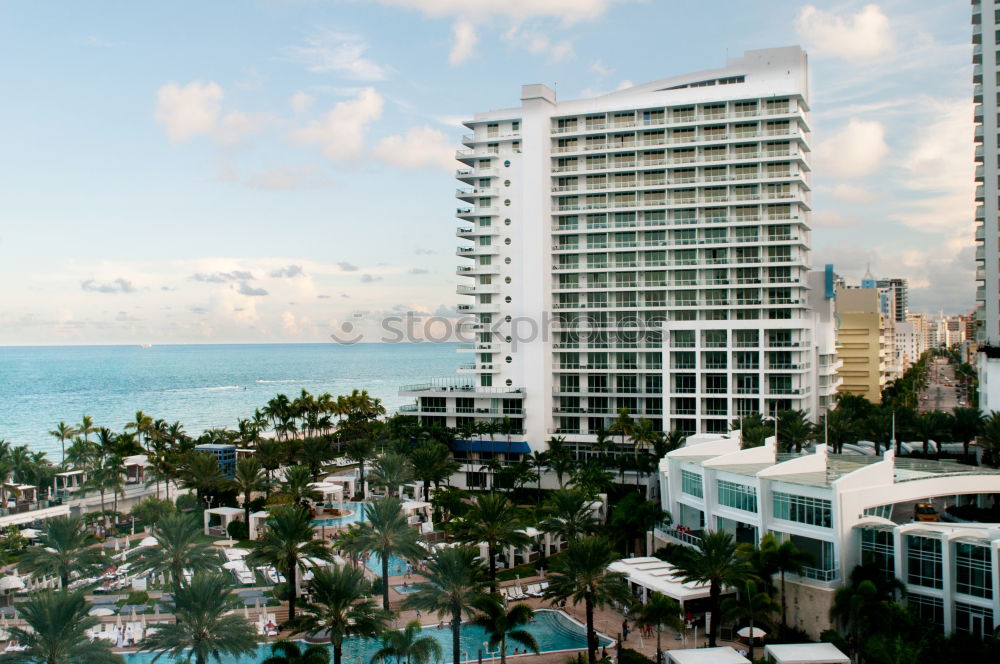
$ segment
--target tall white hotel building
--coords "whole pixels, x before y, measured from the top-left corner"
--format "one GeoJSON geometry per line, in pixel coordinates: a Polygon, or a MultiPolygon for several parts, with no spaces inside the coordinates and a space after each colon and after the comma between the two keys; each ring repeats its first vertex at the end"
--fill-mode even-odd
{"type": "Polygon", "coordinates": [[[459,453],[542,451],[553,434],[586,444],[625,407],[635,419],[649,419],[658,431],[727,432],[735,418],[748,413],[803,408],[816,419],[836,391],[831,270],[810,273],[810,189],[807,57],[797,46],[748,52],[717,69],[660,80],[589,99],[562,101],[545,85],[523,85],[520,107],[476,114],[457,158],[468,167],[459,171],[459,257],[466,260],[457,270],[466,282],[457,292],[469,299],[458,308],[471,319],[464,328],[476,341],[460,348],[470,357],[458,376],[405,387],[401,393],[417,400],[403,412],[459,429],[472,420],[508,418],[521,433],[491,442],[459,441],[459,453]]]}

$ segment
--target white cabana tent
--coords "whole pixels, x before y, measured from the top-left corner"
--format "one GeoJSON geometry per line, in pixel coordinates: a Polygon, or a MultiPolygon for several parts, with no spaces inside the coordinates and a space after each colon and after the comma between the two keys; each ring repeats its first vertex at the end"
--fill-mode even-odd
{"type": "Polygon", "coordinates": [[[243,517],[243,510],[235,507],[216,507],[204,511],[204,534],[207,536],[228,536],[227,529],[230,522],[237,521],[241,521],[243,517]],[[211,525],[213,516],[218,517],[219,525],[211,525]]]}
{"type": "Polygon", "coordinates": [[[334,503],[342,502],[344,494],[344,487],[341,483],[325,482],[314,482],[309,485],[322,494],[322,498],[317,502],[317,507],[334,507],[334,503]]]}
{"type": "Polygon", "coordinates": [[[264,528],[269,515],[268,511],[263,510],[250,513],[249,534],[250,540],[257,540],[264,528]]]}
{"type": "Polygon", "coordinates": [[[656,557],[640,557],[617,560],[607,568],[625,575],[633,591],[638,593],[641,600],[646,603],[653,592],[658,592],[674,599],[683,605],[688,601],[708,597],[710,593],[710,585],[683,582],[676,578],[675,567],[656,557]]]}
{"type": "Polygon", "coordinates": [[[356,478],[352,472],[351,474],[333,475],[329,475],[322,481],[325,483],[338,484],[343,487],[344,494],[348,500],[352,499],[356,492],[356,478]]]}
{"type": "Polygon", "coordinates": [[[831,643],[808,643],[804,644],[791,644],[769,645],[765,646],[765,655],[769,661],[779,664],[850,664],[851,659],[831,643]]]}
{"type": "Polygon", "coordinates": [[[401,509],[407,520],[410,525],[414,525],[431,521],[433,510],[431,503],[422,501],[413,500],[409,500],[402,503],[401,509]]]}
{"type": "Polygon", "coordinates": [[[665,651],[669,664],[749,664],[750,660],[736,652],[732,647],[725,646],[721,647],[672,650],[665,651]]]}

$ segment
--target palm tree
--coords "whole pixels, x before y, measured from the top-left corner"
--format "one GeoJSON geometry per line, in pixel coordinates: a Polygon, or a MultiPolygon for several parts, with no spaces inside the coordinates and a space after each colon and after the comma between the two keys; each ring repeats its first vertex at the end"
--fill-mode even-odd
{"type": "MultiPolygon", "coordinates": [[[[951,429],[951,417],[947,414],[941,411],[930,411],[918,414],[914,422],[914,432],[916,436],[923,444],[923,454],[924,458],[928,458],[929,454],[929,442],[933,439],[937,439],[951,429]]],[[[938,456],[940,453],[940,447],[938,447],[938,456]]]]}
{"type": "Polygon", "coordinates": [[[1000,412],[993,411],[985,419],[983,423],[982,430],[978,439],[978,443],[984,452],[984,461],[987,465],[996,466],[1000,458],[1000,412]]]}
{"type": "Polygon", "coordinates": [[[349,441],[345,447],[345,454],[346,458],[359,464],[359,483],[362,499],[365,499],[365,466],[368,461],[374,457],[375,452],[374,445],[371,439],[367,437],[359,437],[349,441]]]}
{"type": "Polygon", "coordinates": [[[199,572],[207,572],[218,569],[223,562],[218,549],[202,539],[202,529],[195,515],[176,513],[163,517],[153,527],[150,535],[158,541],[155,546],[143,548],[139,565],[140,569],[169,573],[175,585],[182,585],[184,578],[184,571],[199,572]]]}
{"type": "Polygon", "coordinates": [[[778,413],[778,441],[779,447],[782,451],[800,453],[803,447],[813,436],[815,428],[808,418],[808,413],[801,410],[785,410],[778,413]]]}
{"type": "Polygon", "coordinates": [[[90,608],[82,590],[71,592],[64,588],[58,591],[44,591],[30,596],[27,601],[18,604],[19,617],[27,623],[24,627],[16,626],[7,628],[9,639],[27,648],[23,652],[10,653],[0,656],[0,661],[53,664],[122,664],[125,660],[120,656],[112,653],[108,642],[99,640],[91,641],[86,632],[99,623],[98,619],[87,614],[90,608]]]}
{"type": "Polygon", "coordinates": [[[524,526],[522,512],[502,494],[478,494],[474,504],[455,527],[456,536],[461,541],[475,545],[486,542],[491,594],[497,592],[496,568],[498,548],[505,546],[524,546],[530,544],[531,540],[523,530],[524,526]]]}
{"type": "Polygon", "coordinates": [[[723,619],[729,621],[741,621],[746,620],[750,629],[749,644],[749,660],[754,660],[754,627],[755,623],[764,627],[770,627],[771,623],[769,616],[775,612],[778,608],[777,604],[767,592],[758,589],[757,585],[751,578],[746,578],[739,587],[739,591],[736,597],[727,597],[722,603],[721,607],[723,619]]]}
{"type": "Polygon", "coordinates": [[[953,412],[953,436],[963,443],[963,452],[965,457],[969,458],[969,448],[971,441],[975,439],[979,434],[982,428],[984,417],[983,413],[977,408],[964,407],[962,408],[956,408],[953,412]]]}
{"type": "Polygon", "coordinates": [[[295,617],[297,590],[296,574],[299,569],[305,569],[306,558],[316,558],[320,560],[332,560],[333,554],[323,541],[315,540],[311,517],[306,509],[296,505],[280,505],[271,507],[264,534],[255,541],[254,548],[247,558],[249,565],[271,564],[287,578],[288,592],[289,621],[293,621],[295,617]]]}
{"type": "Polygon", "coordinates": [[[769,432],[773,431],[773,422],[768,421],[760,412],[754,412],[739,418],[739,419],[733,422],[732,428],[740,430],[741,434],[741,446],[743,449],[762,446],[769,432]]]}
{"type": "Polygon", "coordinates": [[[39,575],[57,575],[60,579],[61,587],[67,588],[71,574],[76,573],[85,575],[107,567],[109,559],[100,547],[90,546],[96,542],[88,531],[82,518],[69,516],[56,516],[45,521],[38,545],[27,548],[22,555],[21,563],[26,570],[39,575]]]}
{"type": "Polygon", "coordinates": [[[701,537],[697,547],[693,548],[679,546],[669,550],[667,561],[674,565],[677,577],[685,582],[708,584],[710,588],[709,603],[710,625],[708,634],[710,647],[715,647],[720,613],[720,598],[723,587],[738,587],[751,573],[750,565],[738,554],[738,547],[732,535],[724,531],[708,531],[701,537]]]}
{"type": "Polygon", "coordinates": [[[258,637],[253,627],[242,616],[231,611],[234,605],[227,578],[219,573],[196,573],[189,584],[176,588],[173,594],[175,623],[160,625],[156,631],[146,637],[142,643],[140,650],[157,652],[151,660],[155,663],[162,655],[167,655],[172,659],[184,659],[189,662],[192,655],[196,664],[206,664],[210,655],[221,663],[223,654],[232,657],[255,654],[258,637]]]}
{"type": "Polygon", "coordinates": [[[591,508],[593,502],[591,498],[580,489],[571,488],[567,489],[558,489],[549,493],[543,507],[546,517],[541,521],[540,525],[545,531],[559,536],[568,542],[585,535],[592,534],[597,528],[599,524],[591,508]]]}
{"type": "Polygon", "coordinates": [[[682,617],[680,604],[675,600],[658,592],[653,592],[648,601],[640,608],[637,622],[642,625],[647,625],[653,627],[656,633],[656,648],[657,656],[655,661],[659,664],[662,662],[661,633],[664,627],[673,628],[679,632],[684,629],[684,621],[682,617]]]}
{"type": "MultiPolygon", "coordinates": [[[[771,563],[780,575],[781,593],[781,626],[783,630],[787,626],[786,611],[786,594],[785,577],[786,573],[800,574],[805,566],[814,564],[814,557],[807,552],[799,550],[791,540],[787,540],[771,549],[770,555],[771,563]]],[[[762,542],[769,537],[776,542],[773,534],[769,534],[762,538],[762,542]]]]}
{"type": "Polygon", "coordinates": [[[527,455],[527,462],[531,464],[535,470],[537,485],[537,499],[540,503],[542,499],[541,487],[542,473],[542,469],[547,467],[549,456],[547,452],[537,450],[527,455]]]}
{"type": "Polygon", "coordinates": [[[250,522],[251,498],[254,491],[264,491],[267,487],[267,481],[263,474],[263,469],[259,461],[253,455],[237,460],[234,476],[225,485],[242,496],[242,504],[244,511],[244,522],[249,527],[250,522]]]}
{"type": "Polygon", "coordinates": [[[184,455],[178,468],[178,472],[182,487],[195,490],[199,500],[207,505],[207,496],[218,487],[223,480],[223,476],[217,457],[213,454],[203,451],[191,451],[184,455]]]}
{"type": "Polygon", "coordinates": [[[310,500],[314,502],[322,500],[322,493],[312,486],[313,482],[313,477],[309,468],[305,466],[292,466],[285,469],[285,476],[278,489],[274,498],[275,502],[280,501],[306,508],[310,500]]]}
{"type": "Polygon", "coordinates": [[[73,438],[78,432],[75,428],[61,421],[56,427],[56,429],[48,432],[60,442],[62,451],[61,462],[61,466],[65,466],[66,455],[65,446],[66,440],[73,438]]]}
{"type": "Polygon", "coordinates": [[[461,627],[463,615],[470,618],[474,612],[474,603],[486,588],[485,571],[478,559],[477,552],[470,546],[457,546],[434,551],[422,572],[428,582],[417,586],[417,590],[404,599],[403,608],[434,612],[441,618],[449,617],[452,634],[452,662],[461,662],[461,627]]]}
{"type": "Polygon", "coordinates": [[[557,476],[557,482],[559,486],[563,486],[563,480],[564,476],[569,475],[575,466],[575,462],[569,449],[566,445],[565,437],[554,436],[547,441],[548,448],[547,453],[548,457],[547,464],[557,476]]]}
{"type": "Polygon", "coordinates": [[[414,448],[410,455],[413,478],[423,483],[423,501],[429,500],[429,489],[432,482],[437,486],[446,481],[460,468],[460,464],[452,458],[450,451],[444,444],[434,441],[427,441],[414,448]]]}
{"type": "Polygon", "coordinates": [[[414,478],[409,460],[405,456],[395,453],[388,453],[377,459],[373,464],[369,480],[372,485],[385,488],[389,496],[396,496],[398,487],[409,482],[414,478]]]}
{"type": "Polygon", "coordinates": [[[341,664],[344,639],[348,637],[373,637],[383,629],[389,615],[379,609],[374,601],[367,598],[372,585],[366,579],[363,572],[353,567],[346,565],[315,569],[310,584],[310,600],[305,605],[303,614],[296,624],[296,630],[312,635],[326,632],[333,650],[333,664],[341,664]]]}
{"type": "Polygon", "coordinates": [[[594,626],[594,609],[614,604],[628,605],[632,598],[622,573],[608,571],[608,567],[617,557],[607,541],[594,535],[573,541],[562,556],[553,559],[552,570],[548,578],[549,584],[543,597],[551,601],[571,600],[575,603],[583,602],[585,607],[588,659],[589,664],[595,664],[598,642],[594,626]]]}
{"type": "Polygon", "coordinates": [[[275,471],[280,468],[284,457],[284,453],[280,443],[271,439],[263,439],[257,445],[254,456],[256,457],[266,471],[269,487],[269,492],[273,476],[275,471]]]}
{"type": "Polygon", "coordinates": [[[522,628],[533,619],[534,610],[526,604],[516,604],[507,609],[494,595],[482,595],[475,601],[474,606],[481,613],[472,619],[472,623],[484,629],[490,650],[498,649],[500,653],[500,664],[506,664],[506,648],[509,639],[538,654],[539,649],[535,636],[522,628]]]}
{"type": "Polygon", "coordinates": [[[419,622],[414,621],[407,624],[403,630],[388,630],[383,633],[381,641],[381,646],[372,656],[370,662],[374,664],[390,657],[396,658],[397,664],[429,664],[432,659],[441,659],[441,647],[431,636],[418,636],[422,630],[419,622]]]}
{"type": "Polygon", "coordinates": [[[329,664],[329,650],[321,645],[308,645],[303,649],[298,642],[283,640],[271,644],[272,656],[263,660],[262,664],[329,664]]]}
{"type": "Polygon", "coordinates": [[[833,605],[830,610],[830,616],[844,625],[851,637],[856,653],[861,653],[864,645],[866,636],[873,631],[875,625],[879,624],[880,617],[885,614],[888,603],[882,598],[876,585],[871,580],[864,580],[857,584],[853,584],[840,588],[835,592],[833,605]]]}
{"type": "Polygon", "coordinates": [[[310,471],[313,481],[317,481],[321,473],[322,467],[332,456],[329,444],[325,438],[307,438],[303,443],[299,451],[299,456],[300,460],[310,471]]]}
{"type": "Polygon", "coordinates": [[[375,552],[380,556],[383,603],[384,610],[389,611],[389,558],[394,555],[417,561],[427,553],[418,543],[416,530],[409,525],[403,512],[401,502],[396,498],[389,497],[364,506],[365,523],[361,525],[357,535],[350,540],[349,547],[353,552],[375,552]]]}
{"type": "Polygon", "coordinates": [[[626,555],[631,545],[635,555],[643,555],[641,550],[645,545],[645,539],[646,533],[655,527],[671,523],[672,519],[669,513],[663,510],[657,502],[648,501],[636,493],[630,493],[617,503],[612,511],[609,525],[615,536],[623,541],[626,555]]]}

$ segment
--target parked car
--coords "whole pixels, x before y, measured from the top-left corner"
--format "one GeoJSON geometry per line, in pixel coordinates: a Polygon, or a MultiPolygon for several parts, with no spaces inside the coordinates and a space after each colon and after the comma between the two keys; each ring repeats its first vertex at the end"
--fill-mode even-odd
{"type": "Polygon", "coordinates": [[[936,522],[940,521],[940,517],[937,511],[930,502],[919,502],[915,504],[913,521],[924,522],[936,522]]]}

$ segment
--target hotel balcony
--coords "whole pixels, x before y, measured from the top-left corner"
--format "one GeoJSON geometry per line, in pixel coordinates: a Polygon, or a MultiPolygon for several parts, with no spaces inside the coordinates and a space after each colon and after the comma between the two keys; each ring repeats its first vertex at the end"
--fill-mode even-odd
{"type": "Polygon", "coordinates": [[[975,232],[975,240],[982,243],[985,239],[985,229],[984,225],[977,225],[975,232]]]}
{"type": "Polygon", "coordinates": [[[461,256],[497,255],[499,254],[499,248],[491,245],[484,245],[480,246],[464,247],[460,246],[456,248],[456,255],[461,256]]]}
{"type": "Polygon", "coordinates": [[[456,307],[457,311],[462,314],[481,313],[500,313],[500,304],[461,304],[456,307]]]}
{"type": "Polygon", "coordinates": [[[466,182],[471,184],[480,178],[489,177],[493,177],[498,175],[498,169],[485,167],[479,168],[460,169],[456,171],[456,179],[466,182]]]}
{"type": "Polygon", "coordinates": [[[474,352],[499,352],[500,349],[499,344],[481,342],[479,343],[463,343],[457,344],[457,352],[463,353],[474,352]]]}
{"type": "Polygon", "coordinates": [[[984,140],[984,127],[981,125],[977,125],[974,130],[974,142],[978,144],[982,144],[984,140]]]}
{"type": "Polygon", "coordinates": [[[475,206],[477,207],[463,208],[456,208],[456,216],[463,218],[473,218],[483,216],[494,215],[498,213],[498,209],[495,207],[483,207],[475,206]]]}
{"type": "Polygon", "coordinates": [[[499,370],[499,366],[492,363],[473,363],[469,364],[462,364],[458,366],[458,374],[480,374],[487,373],[492,374],[499,370]]]}
{"type": "Polygon", "coordinates": [[[471,201],[479,197],[496,196],[498,195],[496,188],[474,188],[462,188],[456,189],[456,197],[462,200],[467,200],[471,201]]]}
{"type": "Polygon", "coordinates": [[[464,295],[499,294],[499,285],[491,285],[479,284],[481,285],[469,286],[459,285],[456,290],[457,294],[464,295]]]}
{"type": "Polygon", "coordinates": [[[976,103],[983,103],[983,86],[981,83],[974,86],[974,90],[973,101],[976,103]]]}
{"type": "Polygon", "coordinates": [[[455,159],[464,163],[471,164],[480,159],[487,158],[494,158],[499,156],[498,151],[494,148],[488,148],[484,146],[476,148],[456,151],[455,159]]]}
{"type": "Polygon", "coordinates": [[[983,81],[983,69],[982,64],[975,64],[974,66],[973,77],[972,81],[976,84],[981,84],[983,81]]]}
{"type": "Polygon", "coordinates": [[[434,396],[442,396],[453,393],[457,396],[468,397],[473,397],[480,394],[485,396],[502,395],[504,399],[515,398],[523,398],[525,388],[500,386],[486,387],[474,385],[470,379],[450,376],[446,377],[433,379],[427,382],[401,386],[399,394],[403,395],[420,396],[430,394],[434,396]]]}
{"type": "MultiPolygon", "coordinates": [[[[456,266],[456,274],[460,276],[495,275],[500,273],[500,265],[478,265],[476,266],[456,266]]],[[[468,254],[459,254],[463,256],[468,254]]]]}

